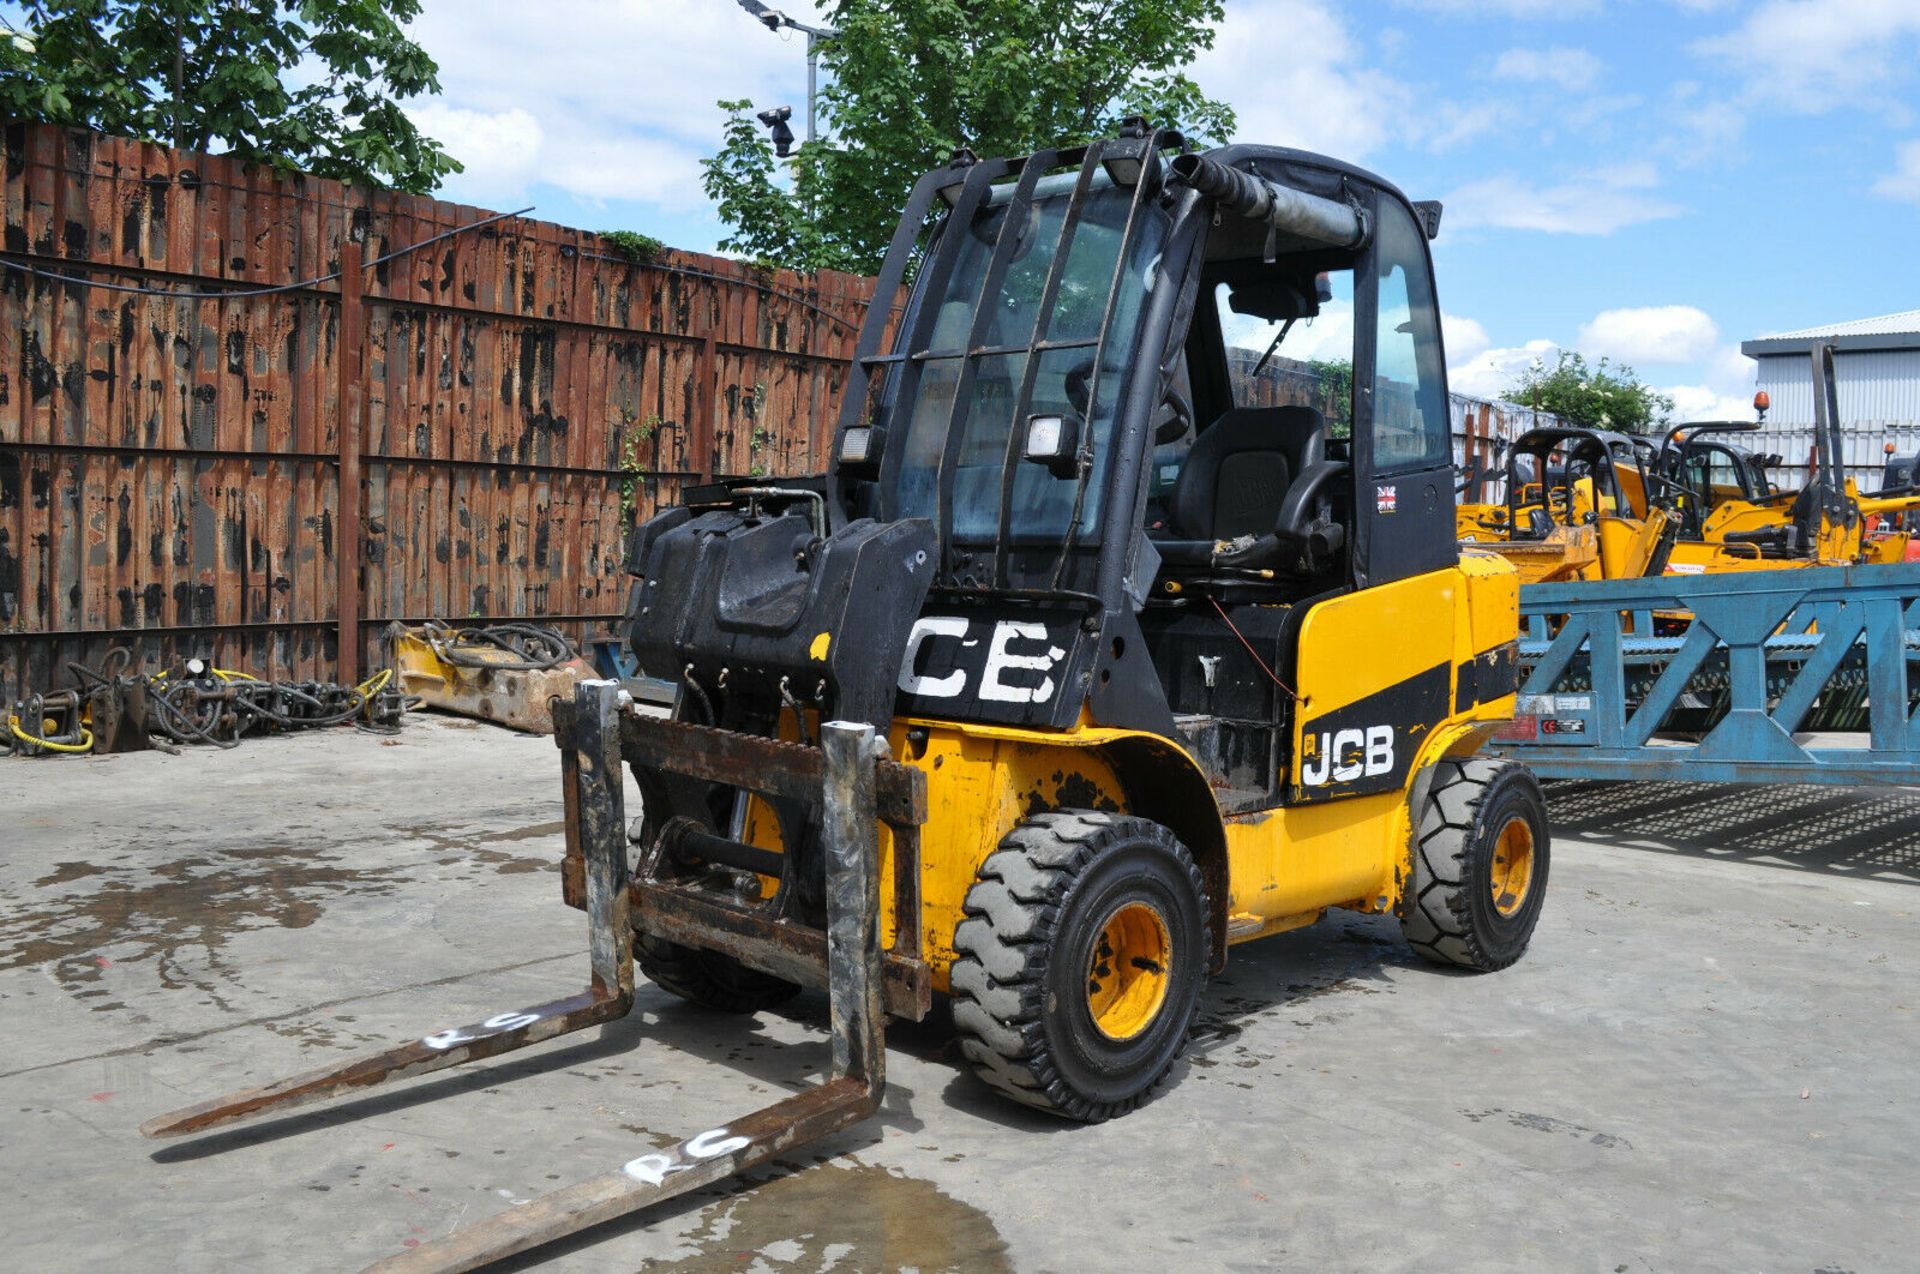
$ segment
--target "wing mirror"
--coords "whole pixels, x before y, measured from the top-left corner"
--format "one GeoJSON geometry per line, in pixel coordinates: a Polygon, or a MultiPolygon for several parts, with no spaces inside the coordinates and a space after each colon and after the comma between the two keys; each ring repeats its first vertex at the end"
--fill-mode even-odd
{"type": "Polygon", "coordinates": [[[1077,416],[1058,413],[1048,413],[1028,416],[1023,449],[1024,460],[1045,466],[1053,476],[1061,478],[1071,476],[1077,467],[1081,422],[1077,416]]]}

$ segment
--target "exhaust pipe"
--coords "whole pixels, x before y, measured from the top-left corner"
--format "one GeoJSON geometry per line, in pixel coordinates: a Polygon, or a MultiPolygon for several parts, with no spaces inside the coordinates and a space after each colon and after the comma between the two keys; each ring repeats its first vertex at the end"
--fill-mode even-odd
{"type": "Polygon", "coordinates": [[[1274,229],[1339,247],[1356,247],[1366,238],[1367,226],[1359,213],[1344,204],[1273,183],[1253,174],[1227,166],[1197,154],[1188,153],[1175,157],[1170,164],[1175,175],[1202,193],[1212,197],[1223,208],[1253,220],[1262,221],[1274,229]]]}

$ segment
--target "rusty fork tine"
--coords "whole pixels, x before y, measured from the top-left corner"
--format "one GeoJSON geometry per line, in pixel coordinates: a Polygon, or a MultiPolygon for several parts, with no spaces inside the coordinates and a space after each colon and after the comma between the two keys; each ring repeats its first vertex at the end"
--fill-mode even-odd
{"type": "Polygon", "coordinates": [[[589,990],[567,998],[492,1016],[479,1023],[441,1031],[380,1052],[222,1096],[154,1118],[140,1127],[149,1139],[185,1135],[286,1110],[354,1091],[506,1053],[625,1016],[634,1002],[617,687],[601,681],[579,685],[575,702],[554,704],[556,735],[570,779],[567,830],[570,846],[583,856],[592,979],[589,990]]]}
{"type": "Polygon", "coordinates": [[[467,1062],[491,1057],[624,1016],[631,1007],[631,995],[591,992],[491,1017],[484,1022],[437,1032],[414,1042],[213,1099],[159,1116],[141,1125],[140,1134],[151,1139],[198,1133],[231,1123],[277,1113],[390,1081],[423,1075],[467,1062]]]}
{"type": "Polygon", "coordinates": [[[442,1274],[471,1270],[669,1199],[761,1164],[797,1144],[813,1140],[863,1120],[878,1106],[878,1089],[863,1079],[842,1075],[719,1128],[708,1130],[666,1149],[640,1155],[617,1169],[550,1193],[369,1266],[364,1274],[442,1274]]]}

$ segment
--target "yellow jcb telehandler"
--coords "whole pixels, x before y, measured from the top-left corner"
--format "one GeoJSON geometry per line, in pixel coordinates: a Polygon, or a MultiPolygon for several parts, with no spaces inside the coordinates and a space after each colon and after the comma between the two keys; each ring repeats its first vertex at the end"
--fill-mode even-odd
{"type": "Polygon", "coordinates": [[[1130,1112],[1166,1079],[1189,1035],[1203,988],[1237,943],[1311,924],[1331,907],[1397,916],[1414,950],[1441,964],[1495,971],[1521,957],[1540,914],[1550,863],[1542,793],[1525,767],[1475,756],[1515,703],[1518,580],[1506,561],[1456,547],[1443,339],[1428,247],[1441,215],[1369,173],[1318,155],[1250,144],[1194,154],[1176,133],[1133,120],[1116,138],[1004,160],[960,155],[916,184],[874,293],[891,298],[914,262],[914,287],[889,349],[884,304],[862,330],[825,478],[739,481],[694,490],[632,537],[630,639],[641,670],[680,687],[671,721],[636,714],[615,683],[587,683],[555,712],[567,797],[566,899],[588,910],[593,983],[580,995],[429,1035],[395,1050],[161,1117],[147,1131],[172,1136],[519,1047],[626,1013],[633,1001],[633,965],[673,995],[711,1008],[753,1012],[813,985],[829,989],[833,1067],[820,1085],[401,1254],[392,1268],[461,1269],[531,1247],[761,1162],[872,1113],[883,1089],[885,1015],[919,1019],[947,995],[962,1054],[984,1082],[1013,1101],[1082,1121],[1130,1112]],[[1352,315],[1348,437],[1307,406],[1256,407],[1228,347],[1257,349],[1313,316],[1352,315]],[[644,798],[630,864],[621,768],[631,766],[644,798]]]}

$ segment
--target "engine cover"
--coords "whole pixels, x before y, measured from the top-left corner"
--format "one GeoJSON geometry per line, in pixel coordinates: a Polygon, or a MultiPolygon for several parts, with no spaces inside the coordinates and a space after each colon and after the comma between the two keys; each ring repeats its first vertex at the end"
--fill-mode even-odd
{"type": "Polygon", "coordinates": [[[856,520],[821,540],[798,512],[766,517],[731,509],[689,515],[672,509],[638,531],[645,558],[629,613],[631,646],[643,675],[683,682],[689,670],[705,693],[742,707],[761,705],[777,714],[783,678],[792,697],[820,706],[826,718],[866,722],[884,734],[891,722],[898,675],[906,642],[932,583],[934,532],[928,519],[856,520]]]}

